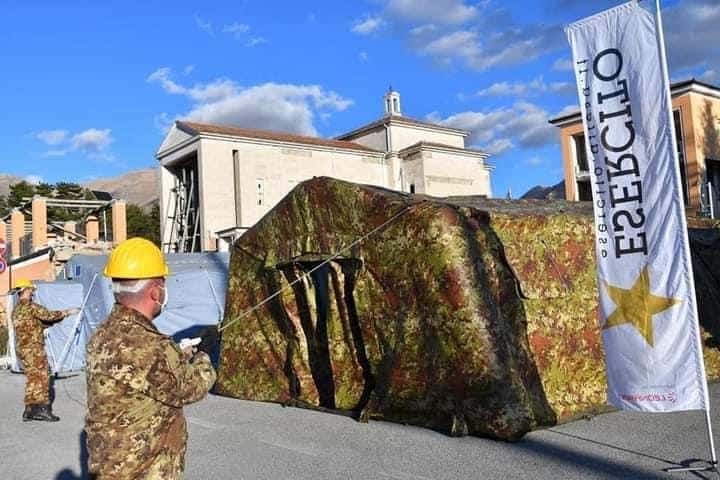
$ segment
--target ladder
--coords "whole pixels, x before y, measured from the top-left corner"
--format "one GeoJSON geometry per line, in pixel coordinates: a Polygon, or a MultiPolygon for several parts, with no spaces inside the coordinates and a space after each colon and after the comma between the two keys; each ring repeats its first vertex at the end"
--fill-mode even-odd
{"type": "Polygon", "coordinates": [[[175,185],[170,191],[167,205],[169,211],[172,205],[173,214],[167,217],[169,228],[168,241],[163,244],[163,250],[167,253],[181,253],[194,252],[199,246],[198,240],[199,234],[199,211],[196,199],[197,197],[195,177],[195,170],[190,168],[183,168],[178,176],[175,176],[175,185]]]}

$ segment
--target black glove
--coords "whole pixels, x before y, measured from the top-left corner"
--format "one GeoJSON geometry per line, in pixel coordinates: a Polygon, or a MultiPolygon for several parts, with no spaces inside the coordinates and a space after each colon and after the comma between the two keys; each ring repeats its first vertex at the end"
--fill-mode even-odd
{"type": "Polygon", "coordinates": [[[205,328],[198,332],[197,336],[201,337],[201,342],[197,346],[197,350],[204,352],[210,356],[217,346],[219,341],[219,335],[217,327],[213,325],[205,328]]]}

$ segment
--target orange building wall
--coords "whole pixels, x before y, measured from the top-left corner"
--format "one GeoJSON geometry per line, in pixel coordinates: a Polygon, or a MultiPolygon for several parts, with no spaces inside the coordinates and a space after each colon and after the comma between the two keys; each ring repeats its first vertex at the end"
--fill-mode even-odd
{"type": "Polygon", "coordinates": [[[52,281],[56,278],[53,264],[48,257],[24,265],[11,266],[2,274],[0,274],[0,294],[6,294],[11,288],[10,282],[12,276],[12,281],[22,278],[32,280],[37,280],[52,281]]]}
{"type": "MultiPolygon", "coordinates": [[[[672,98],[673,109],[680,109],[685,151],[689,201],[688,208],[694,215],[700,208],[701,175],[704,171],[705,165],[703,118],[706,100],[710,102],[716,121],[720,119],[720,100],[691,92],[672,98]]],[[[560,129],[566,196],[567,200],[576,200],[577,198],[573,151],[570,145],[572,136],[580,133],[584,130],[581,121],[564,126],[560,129]]]]}

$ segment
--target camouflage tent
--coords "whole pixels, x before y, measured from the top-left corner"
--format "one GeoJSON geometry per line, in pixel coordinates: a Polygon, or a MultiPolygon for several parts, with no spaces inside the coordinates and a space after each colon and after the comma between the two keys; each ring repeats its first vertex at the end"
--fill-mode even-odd
{"type": "Polygon", "coordinates": [[[377,418],[423,426],[458,435],[468,434],[515,440],[533,428],[561,421],[605,405],[605,377],[598,329],[592,217],[589,205],[561,202],[500,201],[477,198],[432,199],[317,177],[298,186],[235,244],[232,251],[217,392],[235,397],[350,411],[363,418],[377,418]],[[245,317],[241,314],[281,288],[282,294],[245,317]],[[370,232],[374,232],[351,249],[343,249],[370,232]],[[323,265],[337,251],[342,255],[323,265]]]}

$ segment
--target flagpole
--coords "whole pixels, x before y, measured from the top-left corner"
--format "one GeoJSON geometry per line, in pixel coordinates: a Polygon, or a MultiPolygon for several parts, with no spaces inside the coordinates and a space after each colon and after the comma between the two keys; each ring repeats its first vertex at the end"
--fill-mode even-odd
{"type": "MultiPolygon", "coordinates": [[[[680,178],[677,154],[677,141],[675,133],[671,99],[670,86],[663,26],[662,21],[660,0],[655,0],[657,26],[661,65],[666,96],[669,107],[668,111],[673,150],[673,156],[676,178],[680,178]]],[[[703,380],[705,384],[705,416],[711,459],[708,466],[696,466],[672,467],[663,470],[670,472],[699,471],[714,471],[720,473],[715,447],[712,428],[707,381],[703,361],[700,365],[703,372],[703,380]]],[[[695,303],[695,317],[698,322],[697,303],[697,297],[695,293],[694,280],[690,274],[689,283],[695,303]]],[[[683,221],[682,233],[688,245],[687,221],[684,209],[680,208],[683,221]]],[[[695,340],[701,353],[702,345],[699,330],[695,340]]],[[[686,248],[687,263],[688,268],[692,269],[691,259],[686,248]]]]}

